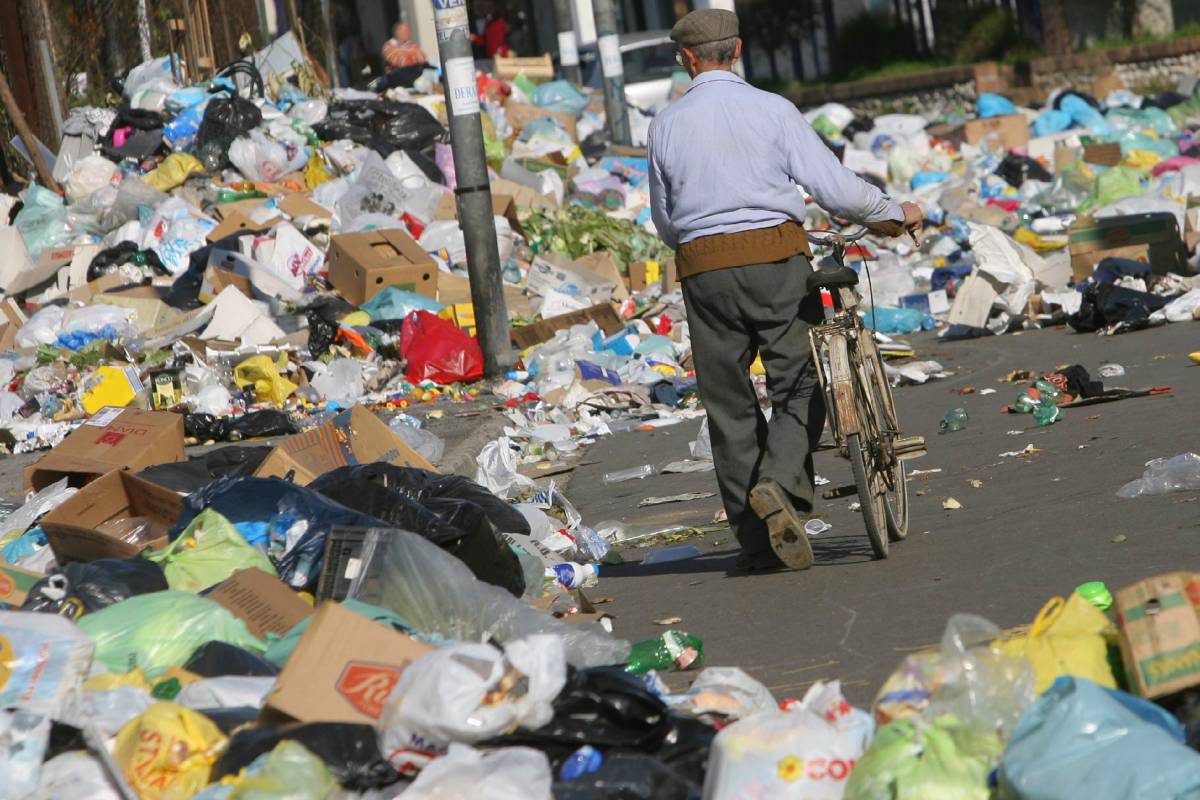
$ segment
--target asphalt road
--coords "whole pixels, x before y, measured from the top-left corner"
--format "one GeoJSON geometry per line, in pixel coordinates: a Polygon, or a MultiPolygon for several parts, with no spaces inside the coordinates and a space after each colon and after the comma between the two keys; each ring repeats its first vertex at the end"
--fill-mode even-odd
{"type": "MultiPolygon", "coordinates": [[[[696,539],[702,557],[645,567],[638,563],[648,550],[624,549],[625,564],[606,568],[593,595],[613,598],[603,608],[614,615],[617,634],[636,641],[664,631],[653,620],[681,616],[679,627],[703,638],[708,665],[740,665],[780,697],[799,696],[814,680],[840,678],[852,702],[869,704],[880,684],[908,651],[938,642],[951,614],[973,611],[1004,627],[1031,622],[1045,600],[1088,580],[1103,580],[1114,590],[1148,574],[1200,566],[1200,491],[1133,499],[1117,498],[1118,487],[1142,474],[1146,460],[1200,449],[1200,367],[1192,366],[1186,354],[1200,349],[1200,324],[1183,323],[1109,338],[1053,330],[943,344],[924,334],[912,338],[921,359],[936,359],[955,376],[894,392],[904,429],[927,436],[930,454],[908,465],[914,469],[941,471],[910,479],[911,535],[883,561],[873,561],[859,514],[848,510],[852,498],[821,502],[817,510],[834,528],[812,540],[817,564],[806,572],[727,577],[737,549],[728,529],[696,539]],[[1079,362],[1095,375],[1107,361],[1124,365],[1127,374],[1105,385],[1138,388],[1170,384],[1175,394],[1067,410],[1052,427],[1036,428],[1031,417],[999,414],[1020,388],[997,380],[1012,369],[1046,370],[1079,362]],[[958,405],[971,415],[966,431],[937,436],[937,423],[946,411],[958,405]],[[1018,458],[999,455],[1032,444],[1040,452],[1018,458]],[[944,500],[957,498],[962,509],[943,510],[944,500]]],[[[600,479],[604,471],[685,458],[699,422],[690,422],[652,432],[636,431],[607,438],[590,447],[569,483],[568,495],[591,524],[613,518],[652,530],[671,524],[704,525],[720,506],[716,498],[638,509],[643,497],[716,491],[714,474],[666,475],[606,487],[600,479]]],[[[817,455],[817,471],[839,485],[851,482],[849,464],[829,452],[817,455]]],[[[687,683],[687,675],[674,675],[670,683],[687,683]]]]}

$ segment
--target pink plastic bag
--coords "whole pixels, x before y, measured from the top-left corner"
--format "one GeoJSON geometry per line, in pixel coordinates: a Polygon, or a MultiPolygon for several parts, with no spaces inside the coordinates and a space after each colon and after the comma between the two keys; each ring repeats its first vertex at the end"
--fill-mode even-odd
{"type": "Polygon", "coordinates": [[[472,381],[480,379],[483,374],[483,356],[477,340],[457,328],[454,324],[427,311],[415,311],[408,316],[403,323],[401,335],[401,355],[408,360],[406,376],[410,382],[415,383],[428,379],[440,384],[446,384],[459,381],[472,381]]]}

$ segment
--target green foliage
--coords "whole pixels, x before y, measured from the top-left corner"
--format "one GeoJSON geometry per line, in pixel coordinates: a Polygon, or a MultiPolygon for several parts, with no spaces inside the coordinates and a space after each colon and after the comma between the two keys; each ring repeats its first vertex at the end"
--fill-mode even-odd
{"type": "Polygon", "coordinates": [[[599,251],[606,250],[612,253],[620,268],[628,267],[628,262],[642,260],[661,260],[672,256],[668,247],[656,236],[631,222],[610,217],[604,212],[576,206],[568,206],[559,210],[533,209],[522,223],[528,235],[531,248],[535,253],[554,252],[574,259],[599,251]]]}
{"type": "Polygon", "coordinates": [[[852,80],[896,62],[911,62],[918,59],[912,30],[900,20],[891,14],[874,14],[868,13],[859,16],[839,28],[833,50],[835,74],[842,80],[852,80]]]}
{"type": "Polygon", "coordinates": [[[970,27],[954,51],[954,62],[962,64],[968,64],[997,59],[1018,44],[1018,33],[1015,19],[1009,10],[1004,8],[996,8],[984,14],[970,27]]]}

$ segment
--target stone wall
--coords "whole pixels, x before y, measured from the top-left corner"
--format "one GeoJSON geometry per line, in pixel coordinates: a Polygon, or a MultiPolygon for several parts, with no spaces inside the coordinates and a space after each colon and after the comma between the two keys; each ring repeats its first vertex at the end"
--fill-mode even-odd
{"type": "MultiPolygon", "coordinates": [[[[1160,45],[1189,45],[1188,49],[1180,50],[1175,47],[1160,55],[1140,48],[1122,48],[1118,50],[1076,55],[1055,59],[1039,59],[1031,63],[1031,74],[1035,89],[1042,94],[1066,87],[1088,87],[1094,79],[1115,73],[1131,90],[1142,92],[1174,87],[1181,75],[1200,74],[1200,39],[1186,39],[1160,45]]],[[[1146,46],[1157,50],[1159,45],[1146,46]]]]}

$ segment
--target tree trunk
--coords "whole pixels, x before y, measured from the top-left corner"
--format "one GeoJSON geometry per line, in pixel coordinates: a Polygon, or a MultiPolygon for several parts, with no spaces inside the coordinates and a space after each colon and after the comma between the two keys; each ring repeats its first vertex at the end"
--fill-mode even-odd
{"type": "Polygon", "coordinates": [[[1135,0],[1134,7],[1133,32],[1135,36],[1151,35],[1156,36],[1165,36],[1174,32],[1175,27],[1173,15],[1173,8],[1171,0],[1135,0]]]}
{"type": "Polygon", "coordinates": [[[1071,51],[1071,40],[1065,6],[1065,0],[1042,0],[1041,5],[1044,40],[1044,49],[1048,55],[1055,56],[1068,55],[1071,51]]]}

